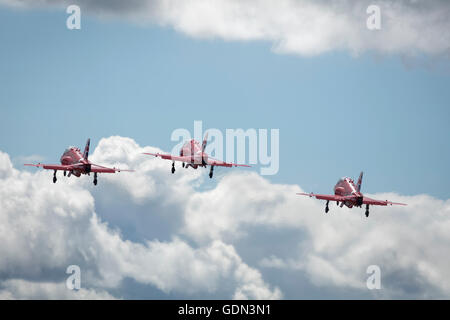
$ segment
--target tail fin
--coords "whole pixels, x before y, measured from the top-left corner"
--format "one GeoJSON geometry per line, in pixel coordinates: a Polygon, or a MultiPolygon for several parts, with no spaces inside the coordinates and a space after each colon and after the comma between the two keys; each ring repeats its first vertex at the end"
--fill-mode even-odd
{"type": "Polygon", "coordinates": [[[207,144],[208,134],[207,132],[206,134],[203,141],[202,146],[202,152],[204,152],[207,144]]]}
{"type": "Polygon", "coordinates": [[[83,158],[86,160],[88,160],[89,152],[90,143],[90,139],[88,139],[83,153],[83,158]]]}
{"type": "Polygon", "coordinates": [[[360,192],[361,188],[362,181],[363,177],[363,172],[361,172],[357,183],[357,191],[360,192]]]}

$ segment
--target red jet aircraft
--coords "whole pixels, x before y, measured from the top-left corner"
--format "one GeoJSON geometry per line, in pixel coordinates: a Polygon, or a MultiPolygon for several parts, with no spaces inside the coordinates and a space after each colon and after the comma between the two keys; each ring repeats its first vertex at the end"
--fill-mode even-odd
{"type": "Polygon", "coordinates": [[[56,174],[58,170],[63,171],[65,177],[68,171],[68,178],[72,175],[79,177],[83,174],[90,175],[91,172],[94,173],[94,179],[93,181],[94,185],[97,185],[97,173],[113,173],[123,171],[127,171],[131,172],[134,170],[122,170],[114,168],[109,168],[98,165],[91,163],[88,159],[90,143],[90,139],[88,139],[83,153],[81,153],[80,149],[75,147],[71,147],[67,148],[61,157],[61,165],[56,165],[36,164],[25,164],[25,166],[42,167],[43,169],[54,170],[53,183],[57,182],[56,174]]]}
{"type": "Polygon", "coordinates": [[[380,200],[371,199],[365,196],[360,192],[361,188],[362,180],[363,176],[363,172],[361,172],[356,186],[355,187],[354,182],[351,178],[345,177],[339,180],[335,186],[334,189],[335,194],[333,195],[310,194],[304,193],[296,193],[299,195],[304,195],[318,199],[327,201],[326,203],[325,212],[327,213],[329,210],[329,201],[336,201],[336,204],[341,206],[345,205],[350,208],[354,207],[361,207],[364,203],[366,206],[365,214],[367,218],[369,215],[369,205],[377,205],[381,206],[394,205],[406,205],[406,204],[380,200]]]}
{"type": "Polygon", "coordinates": [[[182,147],[180,151],[180,156],[176,156],[165,154],[155,153],[144,153],[144,154],[162,158],[162,159],[171,160],[173,161],[171,170],[172,174],[175,173],[175,161],[179,161],[182,162],[182,167],[188,168],[189,166],[195,169],[199,167],[205,167],[210,166],[210,170],[209,177],[212,178],[213,176],[213,171],[215,166],[230,167],[236,167],[240,166],[245,167],[250,167],[249,165],[245,165],[239,164],[229,163],[214,159],[204,152],[207,144],[207,139],[208,135],[207,133],[201,146],[198,141],[192,139],[186,142],[182,147]]]}

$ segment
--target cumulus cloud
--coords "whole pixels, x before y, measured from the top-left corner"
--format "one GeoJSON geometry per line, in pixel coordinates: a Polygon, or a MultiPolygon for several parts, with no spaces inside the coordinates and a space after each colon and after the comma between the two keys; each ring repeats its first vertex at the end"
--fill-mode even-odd
{"type": "Polygon", "coordinates": [[[86,289],[82,288],[76,291],[68,290],[65,285],[65,283],[41,282],[33,282],[20,279],[10,279],[1,283],[0,290],[0,300],[63,300],[61,299],[70,300],[111,300],[116,299],[104,290],[98,291],[91,289],[86,289]]]}
{"type": "MultiPolygon", "coordinates": [[[[120,230],[111,228],[96,215],[94,196],[86,187],[87,179],[61,179],[55,186],[49,179],[49,172],[39,171],[33,174],[13,168],[7,154],[0,152],[0,240],[3,244],[0,249],[0,297],[34,299],[45,298],[112,298],[107,290],[120,287],[122,280],[129,277],[140,283],[151,285],[166,293],[199,294],[214,293],[227,288],[222,294],[229,294],[228,297],[268,299],[283,297],[279,288],[272,289],[263,279],[259,272],[245,264],[233,247],[218,240],[201,247],[193,247],[185,241],[174,236],[170,241],[153,241],[135,242],[125,239],[120,230]],[[67,265],[78,264],[82,272],[82,290],[73,293],[64,288],[67,265]]],[[[93,156],[100,151],[105,151],[112,142],[117,147],[110,150],[110,161],[114,161],[114,151],[134,149],[131,156],[141,149],[130,139],[114,137],[101,141],[93,156]]],[[[144,162],[159,163],[153,159],[141,155],[141,169],[144,177],[159,171],[152,165],[144,162]]],[[[105,184],[114,184],[118,181],[105,179],[105,184]]],[[[142,201],[139,195],[131,200],[142,201]]],[[[129,195],[137,194],[129,188],[129,195]]]]}
{"type": "Polygon", "coordinates": [[[381,11],[381,30],[373,31],[367,29],[366,22],[369,16],[366,12],[367,8],[374,3],[370,0],[358,1],[334,0],[330,1],[292,0],[269,1],[265,0],[244,1],[236,0],[172,0],[124,1],[94,0],[62,1],[44,0],[37,1],[25,0],[0,0],[0,3],[16,7],[67,6],[74,3],[80,4],[83,12],[100,17],[127,19],[142,24],[151,23],[169,27],[192,37],[209,39],[216,38],[233,41],[267,41],[272,43],[274,52],[296,54],[308,56],[320,54],[335,50],[346,50],[354,54],[371,51],[387,54],[400,54],[410,56],[421,54],[448,56],[450,48],[450,22],[448,18],[450,14],[450,3],[444,0],[403,0],[399,1],[389,0],[381,0],[376,2],[381,11]]]}
{"type": "MultiPolygon", "coordinates": [[[[450,269],[450,259],[446,253],[450,244],[450,200],[440,200],[427,195],[405,196],[397,194],[376,194],[371,197],[408,203],[408,207],[373,207],[369,218],[364,217],[364,210],[333,207],[325,216],[321,201],[295,195],[303,189],[296,185],[274,184],[253,172],[230,169],[210,191],[196,188],[207,171],[179,169],[175,175],[170,174],[170,162],[140,154],[160,150],[153,147],[142,147],[130,138],[112,137],[101,140],[92,154],[92,160],[100,164],[134,168],[136,173],[100,174],[98,187],[93,187],[90,177],[60,178],[56,186],[51,181],[52,172],[41,171],[31,172],[18,170],[13,167],[7,154],[0,152],[0,242],[0,297],[9,298],[61,297],[72,298],[74,293],[63,293],[60,284],[65,282],[67,265],[78,264],[82,271],[82,291],[77,297],[122,297],[127,294],[121,286],[125,278],[155,288],[165,295],[207,297],[212,295],[224,298],[247,299],[266,299],[287,297],[284,292],[292,292],[293,282],[283,283],[280,279],[284,272],[302,278],[321,294],[344,291],[349,292],[351,297],[418,298],[443,298],[450,296],[450,281],[446,272],[450,269]],[[382,273],[382,290],[375,295],[366,288],[368,265],[379,265],[382,273]],[[278,270],[275,276],[269,276],[271,270],[278,270]],[[28,285],[30,293],[23,292],[28,285]]],[[[287,298],[298,298],[292,294],[287,298]]]]}
{"type": "Polygon", "coordinates": [[[448,296],[450,292],[450,282],[446,274],[450,267],[450,260],[445,253],[450,243],[450,200],[443,201],[426,195],[407,197],[396,194],[378,194],[369,196],[382,199],[394,199],[398,201],[408,203],[409,207],[372,207],[370,221],[363,216],[363,210],[331,207],[331,214],[323,215],[323,203],[313,199],[299,197],[294,194],[300,191],[299,186],[275,185],[255,174],[230,174],[220,181],[215,189],[207,192],[196,194],[188,204],[186,210],[184,231],[200,242],[220,238],[236,244],[241,237],[255,236],[247,232],[256,226],[286,230],[297,230],[308,235],[299,243],[285,243],[293,247],[289,254],[282,257],[272,254],[261,259],[260,266],[282,270],[290,269],[305,272],[312,283],[318,286],[331,286],[352,288],[366,290],[366,268],[371,265],[379,265],[384,274],[384,291],[385,297],[400,297],[406,295],[425,298],[429,297],[448,296]],[[400,284],[397,280],[400,274],[409,274],[400,284]]]}
{"type": "Polygon", "coordinates": [[[91,161],[105,165],[121,168],[132,169],[136,172],[128,174],[124,173],[119,175],[104,175],[103,178],[112,183],[116,187],[121,188],[131,196],[137,202],[144,202],[150,198],[157,199],[166,200],[162,195],[170,197],[171,201],[176,201],[183,198],[183,194],[193,191],[193,187],[198,186],[201,181],[201,170],[178,170],[176,175],[167,175],[171,168],[171,163],[164,161],[151,161],[153,157],[141,153],[152,153],[163,152],[162,150],[152,147],[141,147],[133,140],[129,138],[119,137],[112,137],[108,139],[102,139],[93,153],[90,157],[91,161]]]}

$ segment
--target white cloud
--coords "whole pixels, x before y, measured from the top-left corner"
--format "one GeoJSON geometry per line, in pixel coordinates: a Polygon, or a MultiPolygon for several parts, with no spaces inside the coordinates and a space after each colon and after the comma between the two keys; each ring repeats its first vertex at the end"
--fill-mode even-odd
{"type": "MultiPolygon", "coordinates": [[[[205,245],[217,240],[227,243],[238,243],[243,239],[254,236],[260,229],[296,230],[306,236],[301,243],[294,243],[295,247],[287,257],[275,257],[286,268],[305,273],[315,285],[345,287],[365,290],[366,268],[372,264],[378,264],[382,269],[385,288],[384,296],[395,297],[407,294],[407,283],[399,285],[394,279],[398,273],[412,273],[405,278],[420,282],[420,285],[412,295],[423,297],[430,296],[447,296],[450,292],[449,282],[445,272],[450,266],[450,261],[444,253],[450,242],[450,237],[447,232],[450,222],[450,200],[444,201],[425,195],[407,197],[396,194],[384,194],[368,195],[375,198],[388,199],[408,203],[408,207],[372,207],[370,219],[366,219],[362,209],[333,208],[328,216],[323,214],[323,202],[294,195],[302,189],[297,186],[273,184],[253,172],[238,172],[231,170],[218,183],[217,187],[208,191],[200,192],[190,189],[188,193],[178,194],[177,198],[182,200],[182,224],[179,232],[201,245],[205,245]]],[[[166,180],[169,175],[165,164],[161,179],[166,180]]],[[[190,182],[180,184],[185,188],[190,182]]],[[[270,243],[270,239],[265,239],[265,243],[270,243]]]]}
{"type": "Polygon", "coordinates": [[[69,300],[111,300],[115,298],[105,291],[97,291],[92,289],[68,290],[63,282],[58,283],[48,282],[33,282],[20,279],[11,279],[0,283],[0,300],[15,300],[19,299],[26,300],[60,300],[64,299],[69,300]]]}
{"type": "Polygon", "coordinates": [[[450,268],[450,259],[446,253],[450,244],[450,200],[443,201],[426,195],[406,196],[395,194],[377,194],[368,196],[408,203],[408,207],[373,207],[369,218],[364,217],[363,209],[349,209],[332,206],[330,213],[324,215],[321,201],[295,195],[301,188],[295,185],[274,184],[252,172],[229,171],[212,190],[198,191],[195,187],[208,172],[181,169],[174,175],[170,174],[170,162],[142,155],[143,150],[156,151],[151,147],[141,147],[129,138],[112,137],[101,140],[91,157],[100,164],[134,168],[137,172],[100,175],[99,185],[95,188],[89,178],[61,178],[55,186],[51,181],[51,172],[39,171],[32,173],[13,169],[7,154],[0,152],[0,243],[0,281],[4,286],[3,296],[20,297],[20,290],[12,290],[8,281],[32,281],[44,296],[51,296],[43,289],[48,283],[65,282],[67,265],[79,264],[82,271],[82,288],[100,293],[120,290],[122,281],[127,278],[157,288],[165,294],[207,296],[215,294],[221,297],[246,298],[280,298],[287,289],[273,276],[267,284],[266,271],[278,269],[305,277],[316,290],[354,290],[354,297],[369,293],[365,285],[368,276],[365,272],[369,265],[379,265],[382,273],[382,296],[398,298],[450,297],[450,282],[447,272],[450,268]],[[302,235],[298,237],[276,239],[266,235],[274,232],[302,235]],[[143,228],[138,240],[131,240],[136,233],[126,231],[130,226],[143,228]],[[110,213],[117,210],[122,219],[110,226],[115,217],[110,213]],[[164,218],[174,224],[171,228],[163,228],[164,218]],[[253,247],[242,247],[248,238],[253,247]],[[150,216],[153,223],[145,223],[150,216]]]}
{"type": "MultiPolygon", "coordinates": [[[[203,294],[220,292],[225,287],[229,289],[228,295],[243,298],[282,298],[279,288],[272,289],[264,281],[260,273],[244,263],[232,246],[219,241],[213,241],[202,247],[194,248],[185,241],[175,237],[170,241],[163,242],[156,240],[139,243],[124,239],[119,229],[112,229],[99,219],[95,211],[95,202],[91,193],[83,187],[89,182],[82,178],[62,179],[56,184],[51,183],[49,172],[39,171],[34,174],[13,169],[8,156],[0,151],[1,178],[0,183],[0,255],[0,287],[4,287],[0,294],[4,298],[91,298],[99,291],[99,298],[108,298],[107,290],[120,287],[123,278],[131,278],[140,283],[152,285],[166,293],[203,294]],[[67,265],[79,264],[82,274],[82,290],[75,295],[64,291],[60,285],[65,283],[67,265]]],[[[109,144],[115,145],[108,154],[110,161],[116,161],[114,154],[117,150],[130,151],[131,157],[137,156],[140,147],[130,139],[114,137],[102,141],[93,156],[100,151],[107,152],[109,144]]],[[[140,155],[143,176],[148,177],[152,173],[161,174],[162,168],[148,163],[161,163],[156,159],[140,155]]],[[[116,185],[117,181],[105,179],[104,184],[116,185]]],[[[125,188],[133,195],[135,190],[125,183],[125,188]]],[[[139,196],[130,199],[142,202],[139,196]]],[[[183,182],[183,172],[179,179],[183,182]]],[[[187,172],[187,177],[193,173],[187,172]]]]}
{"type": "Polygon", "coordinates": [[[192,186],[198,185],[197,181],[203,172],[200,170],[189,170],[178,168],[175,175],[169,175],[171,167],[171,163],[154,157],[141,154],[145,152],[150,153],[162,152],[162,150],[152,147],[140,147],[131,138],[115,137],[100,140],[94,152],[90,157],[91,161],[104,165],[127,169],[132,169],[136,171],[131,173],[123,172],[112,175],[102,175],[102,178],[113,184],[115,188],[121,188],[131,196],[136,202],[144,202],[149,198],[173,201],[178,201],[176,200],[185,197],[182,195],[193,191],[192,186]]]}
{"type": "Polygon", "coordinates": [[[0,151],[0,178],[3,179],[8,178],[12,173],[12,163],[11,163],[9,155],[5,153],[1,153],[0,151]]]}
{"type": "Polygon", "coordinates": [[[200,242],[218,238],[229,240],[245,236],[247,226],[269,225],[275,228],[280,227],[301,227],[303,216],[292,214],[298,211],[298,198],[295,193],[301,191],[298,186],[282,185],[275,185],[262,178],[255,173],[236,173],[232,172],[221,180],[215,189],[208,191],[193,194],[186,203],[186,213],[184,219],[184,232],[193,238],[200,242]]]}
{"type": "Polygon", "coordinates": [[[154,285],[165,293],[169,293],[173,291],[188,294],[201,293],[205,294],[218,292],[222,286],[227,286],[227,282],[231,282],[236,292],[246,291],[247,295],[243,296],[239,295],[239,298],[262,299],[274,299],[283,297],[278,287],[272,291],[263,280],[261,274],[244,263],[231,245],[227,245],[220,241],[214,241],[207,246],[194,249],[185,242],[176,238],[170,242],[149,241],[145,244],[133,243],[129,241],[122,241],[118,235],[113,235],[106,229],[104,225],[94,224],[97,241],[106,245],[96,254],[100,273],[109,285],[116,286],[114,279],[118,281],[125,277],[130,277],[141,283],[154,285]]]}
{"type": "Polygon", "coordinates": [[[396,194],[385,194],[367,195],[382,199],[392,199],[410,204],[406,207],[372,207],[370,219],[364,217],[364,209],[332,208],[328,216],[323,213],[324,204],[319,201],[294,195],[301,190],[298,186],[274,185],[254,173],[244,174],[231,173],[222,179],[216,188],[210,191],[195,194],[187,204],[184,232],[200,243],[216,239],[237,243],[243,238],[254,236],[254,227],[285,230],[295,230],[308,236],[300,243],[290,243],[285,245],[295,246],[288,256],[280,257],[272,254],[261,259],[260,266],[269,268],[288,269],[306,272],[310,280],[317,286],[330,286],[355,288],[365,290],[366,269],[369,265],[376,264],[380,266],[384,275],[385,295],[389,297],[401,296],[407,293],[403,288],[397,288],[392,278],[397,273],[410,273],[411,285],[419,278],[423,287],[417,289],[416,296],[426,297],[450,294],[450,282],[446,273],[450,268],[450,259],[445,253],[450,243],[450,200],[444,201],[425,195],[407,197],[396,194]]]}
{"type": "Polygon", "coordinates": [[[309,56],[337,50],[346,50],[354,54],[369,51],[390,54],[416,55],[421,53],[448,56],[450,48],[449,20],[450,8],[448,1],[436,0],[399,1],[387,0],[376,1],[381,10],[381,30],[371,31],[366,28],[367,17],[366,8],[374,3],[370,0],[354,2],[342,0],[324,1],[302,0],[281,0],[277,1],[261,0],[248,1],[232,0],[201,0],[115,1],[95,0],[62,1],[0,0],[0,3],[16,7],[66,6],[75,2],[81,6],[82,12],[100,17],[124,18],[141,24],[154,23],[171,28],[195,38],[216,38],[233,41],[267,41],[272,43],[274,52],[296,54],[309,56]]]}

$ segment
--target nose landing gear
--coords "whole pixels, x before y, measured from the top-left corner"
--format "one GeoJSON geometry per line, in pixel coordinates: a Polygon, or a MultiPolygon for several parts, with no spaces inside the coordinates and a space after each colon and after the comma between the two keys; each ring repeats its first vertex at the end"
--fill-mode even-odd
{"type": "Polygon", "coordinates": [[[173,161],[172,166],[172,168],[171,171],[173,175],[175,172],[175,164],[173,161]]]}
{"type": "Polygon", "coordinates": [[[369,204],[366,204],[365,216],[368,217],[369,215],[369,204]]]}
{"type": "Polygon", "coordinates": [[[96,187],[98,181],[97,180],[97,172],[94,173],[94,178],[93,182],[96,187]]]}
{"type": "Polygon", "coordinates": [[[56,184],[57,180],[56,176],[57,170],[54,170],[53,181],[54,184],[55,182],[56,184]]]}
{"type": "Polygon", "coordinates": [[[329,211],[329,199],[326,203],[325,212],[326,213],[330,212],[329,211]]]}
{"type": "Polygon", "coordinates": [[[211,166],[209,176],[211,179],[213,176],[213,174],[214,166],[211,166]]]}

